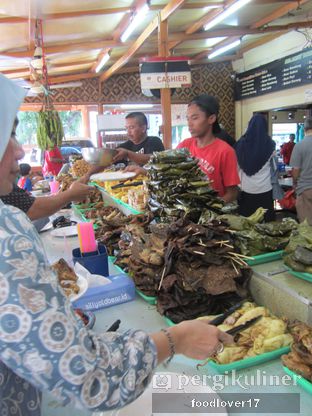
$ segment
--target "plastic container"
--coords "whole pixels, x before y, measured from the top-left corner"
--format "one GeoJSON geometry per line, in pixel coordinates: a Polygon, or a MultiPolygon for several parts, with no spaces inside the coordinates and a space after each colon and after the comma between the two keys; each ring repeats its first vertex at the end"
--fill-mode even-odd
{"type": "Polygon", "coordinates": [[[263,363],[277,358],[284,354],[290,353],[290,348],[288,345],[287,347],[283,347],[270,352],[265,353],[252,357],[250,357],[227,364],[219,364],[212,360],[208,361],[208,365],[218,373],[221,374],[234,370],[239,370],[247,368],[254,366],[257,366],[263,363]]]}
{"type": "Polygon", "coordinates": [[[284,372],[291,376],[294,381],[296,381],[297,386],[298,385],[308,392],[308,393],[312,394],[312,383],[303,377],[294,372],[287,367],[285,366],[283,366],[284,372]]]}
{"type": "Polygon", "coordinates": [[[81,254],[80,248],[75,248],[72,252],[73,259],[74,265],[77,261],[91,273],[102,275],[107,277],[109,275],[107,251],[105,245],[101,244],[98,244],[98,251],[89,253],[81,254]]]}
{"type": "Polygon", "coordinates": [[[254,258],[251,260],[246,260],[247,264],[250,266],[267,263],[273,261],[279,260],[282,258],[284,251],[282,250],[278,250],[280,251],[275,251],[270,253],[260,254],[261,255],[251,256],[254,258]]]}
{"type": "Polygon", "coordinates": [[[102,286],[92,287],[87,289],[87,290],[77,301],[73,302],[73,307],[82,309],[88,311],[93,311],[105,308],[119,304],[131,301],[135,299],[135,287],[133,281],[126,274],[122,273],[114,276],[109,276],[111,283],[102,286]]]}
{"type": "Polygon", "coordinates": [[[50,190],[51,194],[54,194],[58,192],[60,187],[60,182],[54,180],[49,182],[50,190]]]}
{"type": "Polygon", "coordinates": [[[83,254],[95,252],[97,251],[97,243],[95,237],[93,226],[94,225],[90,222],[81,222],[77,224],[78,235],[79,239],[80,250],[83,254]]]}

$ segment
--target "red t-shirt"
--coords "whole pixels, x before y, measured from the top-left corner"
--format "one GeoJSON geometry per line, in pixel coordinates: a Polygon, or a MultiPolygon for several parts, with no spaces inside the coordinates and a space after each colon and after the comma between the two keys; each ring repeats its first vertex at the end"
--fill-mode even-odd
{"type": "Polygon", "coordinates": [[[289,165],[292,152],[295,145],[296,144],[292,142],[288,142],[284,144],[283,145],[281,149],[281,153],[283,157],[283,162],[288,165],[289,165]]]}
{"type": "Polygon", "coordinates": [[[55,158],[62,159],[62,155],[58,147],[55,147],[51,150],[47,150],[45,151],[44,162],[42,170],[44,175],[50,173],[55,176],[58,174],[61,169],[63,164],[60,162],[53,162],[52,163],[51,158],[55,158]]]}
{"type": "Polygon", "coordinates": [[[223,196],[225,192],[226,187],[239,185],[240,181],[237,168],[237,161],[235,152],[232,147],[220,139],[216,138],[212,143],[200,148],[198,147],[196,138],[192,137],[181,142],[176,148],[185,148],[189,149],[190,153],[199,160],[199,165],[201,169],[208,177],[212,182],[212,187],[218,192],[219,196],[223,196]]]}

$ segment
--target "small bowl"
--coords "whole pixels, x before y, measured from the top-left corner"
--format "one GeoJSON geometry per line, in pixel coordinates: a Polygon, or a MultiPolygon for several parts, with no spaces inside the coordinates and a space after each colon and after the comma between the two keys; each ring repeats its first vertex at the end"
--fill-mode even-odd
{"type": "Polygon", "coordinates": [[[90,164],[101,166],[105,167],[111,165],[113,161],[113,158],[116,154],[117,153],[115,149],[99,148],[82,148],[81,151],[83,157],[86,162],[90,164]]]}

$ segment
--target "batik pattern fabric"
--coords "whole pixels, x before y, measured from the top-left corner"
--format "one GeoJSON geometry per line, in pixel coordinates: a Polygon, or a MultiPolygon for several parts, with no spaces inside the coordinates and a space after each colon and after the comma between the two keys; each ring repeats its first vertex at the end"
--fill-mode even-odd
{"type": "Polygon", "coordinates": [[[77,408],[95,411],[108,410],[124,406],[132,401],[142,393],[148,384],[157,361],[156,347],[151,338],[142,330],[130,330],[124,333],[108,333],[98,334],[87,330],[72,308],[70,303],[65,297],[49,264],[39,236],[28,218],[17,208],[4,205],[0,200],[0,384],[1,416],[11,414],[5,410],[15,407],[15,415],[36,416],[40,414],[40,391],[47,390],[63,405],[72,405],[77,408]]]}

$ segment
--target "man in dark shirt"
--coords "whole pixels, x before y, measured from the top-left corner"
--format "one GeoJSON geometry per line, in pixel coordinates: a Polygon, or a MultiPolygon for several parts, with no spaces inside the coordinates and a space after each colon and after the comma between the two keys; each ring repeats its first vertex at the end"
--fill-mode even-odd
{"type": "Polygon", "coordinates": [[[147,131],[148,125],[146,116],[141,112],[132,112],[126,116],[125,126],[129,140],[119,145],[117,149],[117,154],[114,158],[114,162],[119,162],[125,160],[133,162],[139,165],[143,165],[147,163],[154,151],[161,151],[165,150],[162,142],[160,138],[155,136],[147,136],[147,131]]]}
{"type": "MultiPolygon", "coordinates": [[[[146,116],[141,112],[133,112],[126,115],[125,126],[129,140],[121,144],[116,148],[117,152],[113,160],[113,163],[125,163],[132,162],[137,165],[141,166],[148,162],[153,152],[166,150],[160,138],[155,136],[147,136],[147,131],[148,125],[146,116]]],[[[78,180],[86,184],[90,179],[91,175],[103,171],[104,167],[102,166],[97,166],[93,165],[85,175],[78,180]]]]}

